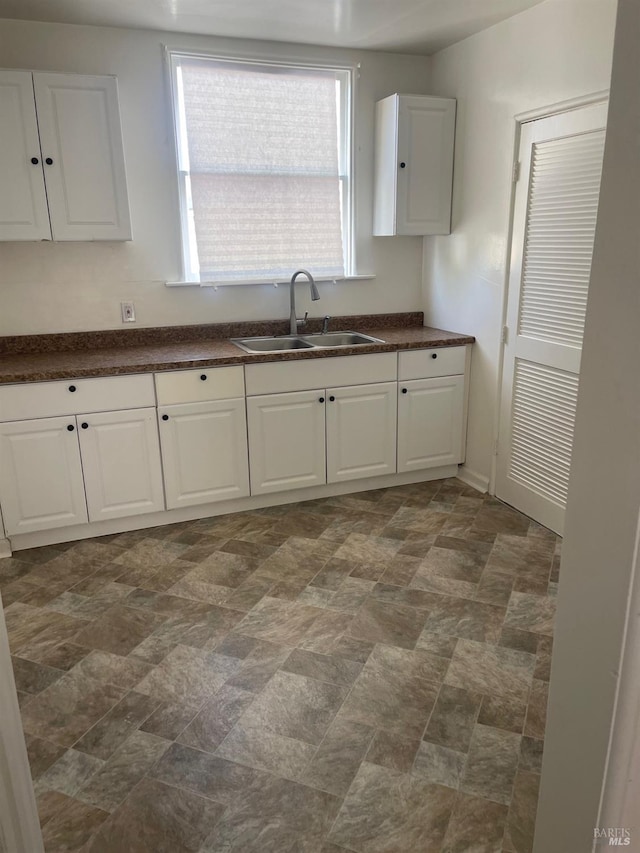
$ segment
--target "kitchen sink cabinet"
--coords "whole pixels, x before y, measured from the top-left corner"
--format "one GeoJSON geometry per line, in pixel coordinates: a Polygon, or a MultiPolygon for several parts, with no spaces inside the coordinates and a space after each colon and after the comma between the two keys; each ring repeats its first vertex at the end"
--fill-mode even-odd
{"type": "Polygon", "coordinates": [[[247,397],[247,408],[250,470],[251,474],[251,495],[258,495],[326,484],[325,415],[325,391],[321,389],[247,397]]]}
{"type": "Polygon", "coordinates": [[[9,70],[0,70],[0,187],[0,240],[10,241],[27,240],[81,241],[104,240],[122,241],[132,239],[116,77],[9,70]]]}

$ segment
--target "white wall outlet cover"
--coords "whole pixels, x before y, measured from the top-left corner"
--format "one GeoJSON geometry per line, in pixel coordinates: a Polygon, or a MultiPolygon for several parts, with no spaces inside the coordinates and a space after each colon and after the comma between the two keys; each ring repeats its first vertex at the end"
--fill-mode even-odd
{"type": "Polygon", "coordinates": [[[121,317],[123,323],[134,323],[136,320],[134,302],[120,302],[121,310],[121,317]]]}

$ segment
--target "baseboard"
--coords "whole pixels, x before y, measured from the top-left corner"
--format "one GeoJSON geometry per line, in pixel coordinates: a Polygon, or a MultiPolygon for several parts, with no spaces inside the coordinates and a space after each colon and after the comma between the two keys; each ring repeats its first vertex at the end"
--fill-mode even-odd
{"type": "Polygon", "coordinates": [[[12,550],[11,545],[9,540],[4,538],[0,538],[0,559],[12,556],[12,550]]]}
{"type": "Polygon", "coordinates": [[[458,465],[450,465],[421,471],[394,474],[269,494],[222,501],[218,503],[186,507],[147,514],[35,532],[11,535],[10,546],[14,552],[29,548],[80,540],[88,538],[204,518],[321,498],[434,480],[458,477],[458,465]]]}
{"type": "Polygon", "coordinates": [[[489,477],[480,474],[470,469],[465,464],[459,468],[457,476],[461,481],[483,493],[488,492],[490,482],[489,477]]]}

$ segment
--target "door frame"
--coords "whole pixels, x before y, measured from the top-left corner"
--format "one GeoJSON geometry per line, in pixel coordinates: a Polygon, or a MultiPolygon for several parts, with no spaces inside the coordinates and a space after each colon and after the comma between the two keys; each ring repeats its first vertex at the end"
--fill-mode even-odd
{"type": "Polygon", "coordinates": [[[512,177],[509,203],[507,240],[506,245],[506,260],[503,278],[498,366],[495,389],[495,400],[492,453],[488,493],[495,496],[496,491],[497,465],[502,409],[502,388],[504,371],[505,343],[503,332],[506,326],[507,319],[513,236],[513,231],[517,182],[515,178],[520,148],[523,125],[537,120],[559,115],[563,113],[607,102],[609,98],[609,88],[592,93],[519,113],[514,116],[513,133],[513,151],[511,163],[511,171],[512,177]]]}
{"type": "Polygon", "coordinates": [[[0,599],[0,830],[0,842],[9,853],[44,853],[44,849],[31,777],[11,661],[9,645],[1,598],[0,599]]]}

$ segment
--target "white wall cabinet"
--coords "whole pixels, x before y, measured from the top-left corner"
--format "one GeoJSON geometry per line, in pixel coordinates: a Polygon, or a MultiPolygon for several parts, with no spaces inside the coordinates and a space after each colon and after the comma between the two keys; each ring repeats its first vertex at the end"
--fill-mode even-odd
{"type": "Polygon", "coordinates": [[[12,535],[79,524],[88,520],[83,481],[83,475],[74,416],[0,423],[0,499],[7,534],[12,535]]]}
{"type": "Polygon", "coordinates": [[[105,240],[131,240],[131,229],[116,79],[112,77],[8,70],[0,70],[0,187],[0,240],[47,240],[66,241],[105,240]]]}
{"type": "Polygon", "coordinates": [[[325,425],[325,390],[309,390],[290,393],[262,395],[247,398],[248,437],[252,495],[257,495],[319,485],[326,483],[325,425]]]}
{"type": "Polygon", "coordinates": [[[376,103],[375,151],[374,222],[373,236],[410,235],[433,235],[450,233],[456,103],[454,99],[395,94],[376,103]]]}
{"type": "Polygon", "coordinates": [[[77,416],[77,422],[89,519],[93,522],[148,513],[164,509],[164,500],[158,436],[155,407],[77,416]]]}
{"type": "Polygon", "coordinates": [[[327,389],[326,422],[327,482],[331,483],[396,473],[396,456],[397,382],[327,389]]]}
{"type": "Polygon", "coordinates": [[[167,505],[169,509],[243,497],[249,495],[249,480],[245,402],[243,398],[162,406],[158,411],[167,505]]]}

